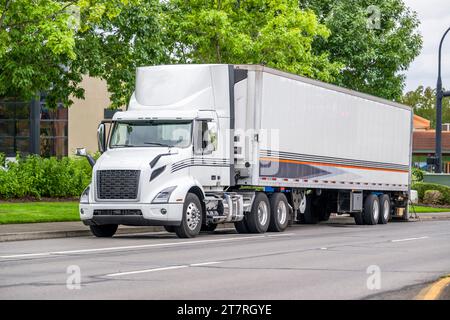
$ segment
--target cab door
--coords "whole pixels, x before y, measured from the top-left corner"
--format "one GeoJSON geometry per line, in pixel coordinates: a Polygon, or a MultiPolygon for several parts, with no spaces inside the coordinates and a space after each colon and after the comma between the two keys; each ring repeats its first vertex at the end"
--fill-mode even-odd
{"type": "Polygon", "coordinates": [[[191,169],[191,173],[203,186],[218,187],[229,185],[229,179],[230,165],[229,160],[225,156],[225,133],[220,130],[220,124],[216,112],[212,111],[202,111],[194,122],[194,160],[191,169]]]}

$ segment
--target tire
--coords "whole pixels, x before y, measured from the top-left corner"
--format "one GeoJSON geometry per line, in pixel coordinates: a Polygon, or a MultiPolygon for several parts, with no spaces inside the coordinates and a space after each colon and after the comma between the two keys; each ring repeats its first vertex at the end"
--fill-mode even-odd
{"type": "Polygon", "coordinates": [[[217,224],[211,223],[207,225],[202,225],[201,230],[201,231],[206,232],[212,232],[217,228],[217,224]]]}
{"type": "Polygon", "coordinates": [[[270,223],[270,204],[266,194],[262,192],[257,192],[254,199],[251,211],[247,215],[245,219],[247,228],[250,233],[263,233],[267,231],[270,223]]]}
{"type": "Polygon", "coordinates": [[[306,198],[306,207],[305,212],[303,215],[303,219],[305,224],[316,224],[319,222],[319,218],[315,211],[314,210],[312,203],[314,200],[313,196],[311,195],[307,195],[306,198]]]}
{"type": "Polygon", "coordinates": [[[364,225],[363,213],[361,212],[357,212],[353,213],[353,215],[355,222],[356,225],[364,225]]]}
{"type": "Polygon", "coordinates": [[[363,219],[365,224],[369,225],[373,225],[377,224],[379,219],[380,213],[380,204],[378,196],[374,195],[375,194],[371,194],[366,197],[366,198],[364,202],[363,219]]]}
{"type": "Polygon", "coordinates": [[[94,236],[99,237],[111,237],[116,233],[118,226],[117,224],[110,224],[106,225],[91,225],[90,228],[91,231],[94,236]]]}
{"type": "Polygon", "coordinates": [[[202,220],[203,216],[201,203],[199,199],[196,195],[192,193],[188,193],[185,199],[183,210],[183,215],[181,225],[174,227],[175,232],[179,238],[192,238],[199,234],[202,224],[202,220]]]}
{"type": "Polygon", "coordinates": [[[250,233],[249,232],[248,228],[246,224],[245,217],[244,218],[244,219],[240,221],[234,222],[234,225],[237,232],[241,234],[248,233],[250,233]]]}
{"type": "Polygon", "coordinates": [[[166,231],[170,233],[174,233],[175,231],[175,226],[163,226],[166,231]]]}
{"type": "Polygon", "coordinates": [[[390,212],[391,210],[390,199],[389,195],[385,194],[379,196],[380,209],[380,213],[378,223],[381,224],[387,224],[390,219],[390,212]]]}
{"type": "Polygon", "coordinates": [[[285,195],[277,192],[273,194],[270,198],[270,220],[269,224],[268,231],[275,232],[283,232],[287,227],[289,223],[289,219],[290,211],[289,205],[285,195]]]}

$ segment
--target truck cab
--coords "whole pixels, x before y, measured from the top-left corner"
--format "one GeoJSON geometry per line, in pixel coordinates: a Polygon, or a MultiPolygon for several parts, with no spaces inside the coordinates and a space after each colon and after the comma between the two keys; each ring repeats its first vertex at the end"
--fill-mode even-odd
{"type": "MultiPolygon", "coordinates": [[[[131,97],[127,110],[115,113],[110,124],[103,122],[98,129],[98,139],[101,156],[93,165],[92,182],[83,193],[80,203],[80,216],[85,225],[89,225],[96,236],[110,236],[115,233],[118,225],[150,225],[165,226],[166,230],[175,232],[181,237],[196,236],[202,227],[207,229],[205,199],[208,193],[214,193],[213,199],[230,185],[232,160],[230,156],[231,147],[228,135],[230,131],[230,104],[229,73],[234,71],[226,65],[178,65],[137,68],[136,92],[131,97]]],[[[213,228],[210,222],[209,230],[213,228]]]]}

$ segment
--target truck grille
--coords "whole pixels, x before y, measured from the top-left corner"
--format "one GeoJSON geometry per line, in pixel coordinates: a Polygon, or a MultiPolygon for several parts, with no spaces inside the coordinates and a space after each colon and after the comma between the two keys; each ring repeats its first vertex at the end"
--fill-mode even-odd
{"type": "Polygon", "coordinates": [[[97,195],[99,199],[128,200],[136,200],[138,196],[138,191],[140,170],[98,170],[97,173],[97,195]]]}
{"type": "Polygon", "coordinates": [[[127,216],[131,215],[138,216],[142,216],[142,214],[141,210],[135,209],[103,209],[101,210],[94,210],[94,215],[97,216],[127,216]]]}

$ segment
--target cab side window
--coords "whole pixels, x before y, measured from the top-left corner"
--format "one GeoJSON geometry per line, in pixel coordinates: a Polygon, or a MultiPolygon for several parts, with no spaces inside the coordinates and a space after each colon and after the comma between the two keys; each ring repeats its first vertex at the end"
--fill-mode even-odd
{"type": "Polygon", "coordinates": [[[216,150],[217,150],[217,126],[216,122],[212,121],[201,121],[199,127],[197,149],[199,153],[206,154],[210,154],[216,150]]]}

